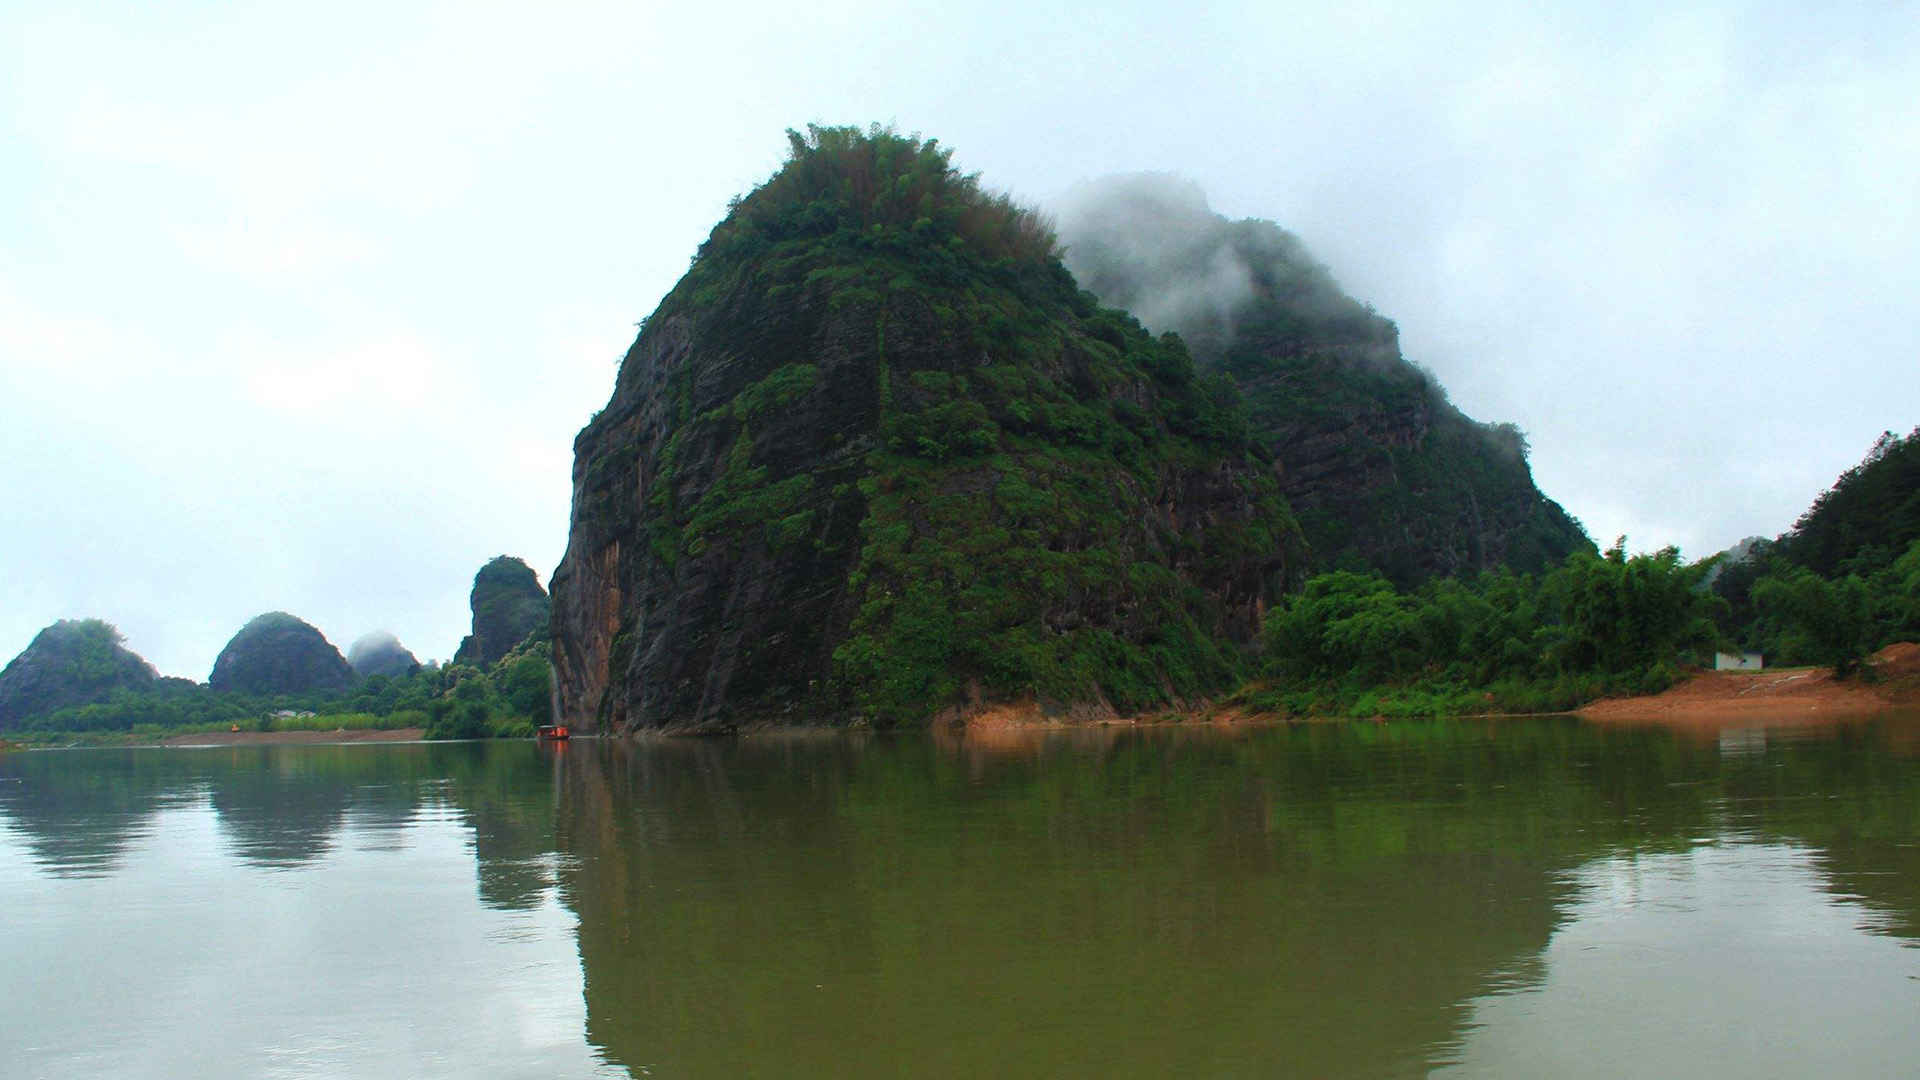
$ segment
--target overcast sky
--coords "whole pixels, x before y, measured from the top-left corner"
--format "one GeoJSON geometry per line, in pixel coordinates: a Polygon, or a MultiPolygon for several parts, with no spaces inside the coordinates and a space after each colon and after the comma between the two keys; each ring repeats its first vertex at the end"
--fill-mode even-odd
{"type": "Polygon", "coordinates": [[[790,125],[883,122],[939,139],[990,185],[1043,205],[1081,181],[1120,171],[1167,170],[1196,180],[1223,214],[1273,219],[1302,237],[1349,291],[1397,321],[1408,357],[1434,371],[1469,416],[1517,422],[1530,435],[1536,479],[1599,539],[1706,555],[1750,534],[1778,534],[1884,431],[1920,424],[1920,9],[1913,4],[1595,4],[1563,10],[1355,2],[1206,8],[896,3],[527,5],[352,3],[267,6],[9,1],[0,24],[0,663],[57,617],[105,617],[165,673],[204,679],[224,641],[251,615],[282,608],[312,621],[339,646],[384,627],[423,657],[449,657],[465,629],[471,575],[493,554],[521,555],[546,579],[565,548],[572,436],[609,394],[619,355],[727,205],[778,167],[790,125]]]}

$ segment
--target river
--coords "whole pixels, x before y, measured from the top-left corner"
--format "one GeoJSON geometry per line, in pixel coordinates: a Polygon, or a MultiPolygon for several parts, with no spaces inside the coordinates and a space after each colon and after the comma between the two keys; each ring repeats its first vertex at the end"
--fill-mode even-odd
{"type": "Polygon", "coordinates": [[[1886,1076],[1912,1073],[1920,1043],[1920,715],[1818,725],[1677,731],[1553,718],[1303,726],[1245,731],[1097,729],[987,740],[803,734],[735,739],[46,751],[0,755],[0,1069],[7,1077],[1458,1076],[1886,1076]]]}

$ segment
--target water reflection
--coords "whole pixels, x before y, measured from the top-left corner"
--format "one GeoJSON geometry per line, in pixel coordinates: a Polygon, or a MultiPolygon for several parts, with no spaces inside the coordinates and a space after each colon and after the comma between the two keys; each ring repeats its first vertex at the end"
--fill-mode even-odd
{"type": "Polygon", "coordinates": [[[1740,739],[1734,748],[1656,728],[1599,729],[1566,719],[1470,725],[1343,726],[1248,733],[1081,731],[951,743],[808,741],[601,746],[572,759],[564,781],[562,843],[582,858],[562,886],[580,914],[590,1037],[613,1060],[693,1076],[763,1067],[772,1047],[791,1072],[840,1074],[1100,1071],[1111,1075],[1252,1071],[1367,1076],[1420,1074],[1458,1048],[1475,1001],[1547,981],[1557,929],[1581,918],[1593,860],[1687,858],[1704,836],[1789,837],[1802,853],[1795,887],[1874,915],[1860,929],[1911,934],[1915,869],[1900,862],[1913,843],[1920,785],[1896,729],[1866,724],[1740,739]],[[1892,880],[1848,879],[1845,852],[1892,880]]]}
{"type": "Polygon", "coordinates": [[[0,1071],[21,1076],[110,1075],[221,1077],[612,1075],[587,1046],[573,918],[550,885],[538,896],[514,895],[511,910],[482,903],[473,824],[523,799],[498,766],[538,766],[529,756],[460,747],[287,747],[268,751],[24,755],[0,759],[0,904],[9,912],[8,932],[0,935],[0,993],[9,1003],[9,1023],[0,1026],[0,1071]],[[115,853],[106,865],[83,836],[98,827],[115,853]],[[118,793],[95,809],[86,797],[107,789],[118,793]]]}
{"type": "Polygon", "coordinates": [[[74,768],[69,757],[53,753],[0,753],[0,812],[23,833],[34,861],[53,875],[83,877],[112,874],[127,848],[147,833],[152,816],[161,809],[195,800],[199,794],[195,774],[178,760],[136,751],[106,751],[88,755],[86,767],[74,768]]]}
{"type": "Polygon", "coordinates": [[[296,755],[275,752],[280,748],[263,746],[223,748],[204,752],[211,761],[228,758],[207,771],[210,800],[237,856],[262,867],[290,868],[309,864],[330,848],[356,793],[340,765],[346,760],[337,755],[296,755]]]}
{"type": "Polygon", "coordinates": [[[1884,912],[1825,890],[1818,852],[1792,844],[1729,838],[1679,853],[1598,858],[1573,873],[1579,895],[1542,956],[1539,985],[1475,999],[1464,1035],[1451,1052],[1459,1066],[1440,1075],[1594,1077],[1627,1075],[1828,1076],[1895,1076],[1912,1069],[1912,1021],[1920,1012],[1920,964],[1911,943],[1861,931],[1888,930],[1884,912]]]}
{"type": "MultiPolygon", "coordinates": [[[[1547,1053],[1576,1046],[1621,1073],[1671,1072],[1649,1025],[1692,1031],[1695,1049],[1718,1045],[1703,1024],[1733,1020],[1705,997],[1720,982],[1806,988],[1867,1018],[1920,1004],[1920,768],[1914,719],[1675,730],[1542,720],[1339,725],[1244,731],[1003,733],[992,740],[795,736],[688,742],[238,748],[0,756],[0,849],[0,900],[15,917],[0,968],[18,973],[65,965],[53,988],[0,974],[8,1000],[77,1003],[132,965],[125,990],[166,1003],[173,985],[194,985],[204,1008],[235,992],[293,1003],[220,1020],[230,1075],[261,1073],[268,1044],[308,1074],[390,1072],[282,1040],[275,1032],[356,1033],[393,1051],[392,1022],[469,1074],[511,1059],[567,1076],[606,1066],[663,1076],[1292,1073],[1326,1076],[1418,1075],[1452,1060],[1479,1076],[1579,1071],[1547,1053]]],[[[146,1004],[81,1038],[131,1049],[166,1028],[181,1061],[194,1057],[193,1024],[162,1004],[146,1004]]],[[[1846,1028],[1852,1050],[1817,1060],[1870,1071],[1880,1052],[1920,1053],[1920,1034],[1846,1028]]],[[[1821,1010],[1758,992],[1732,998],[1775,1015],[1784,1039],[1821,1010]]],[[[0,1036],[0,1061],[25,1052],[0,1036]]]]}
{"type": "Polygon", "coordinates": [[[788,1073],[806,1075],[1153,1074],[1285,1070],[1377,1076],[1418,1070],[1420,1047],[1451,1032],[1453,1003],[1479,990],[1486,975],[1543,946],[1552,927],[1556,885],[1530,863],[1440,829],[1301,796],[1275,799],[1274,759],[1242,743],[1214,741],[1173,748],[1157,738],[1111,742],[1091,769],[1045,758],[1004,760],[989,768],[916,740],[858,750],[836,743],[604,745],[569,761],[563,833],[580,860],[562,884],[579,914],[590,1037],[612,1060],[670,1075],[722,1075],[765,1068],[772,1047],[788,1073]]]}

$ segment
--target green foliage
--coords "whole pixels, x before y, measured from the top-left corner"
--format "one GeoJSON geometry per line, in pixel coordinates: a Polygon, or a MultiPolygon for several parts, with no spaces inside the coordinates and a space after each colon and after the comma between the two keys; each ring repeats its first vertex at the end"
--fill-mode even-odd
{"type": "Polygon", "coordinates": [[[249,621],[230,639],[217,657],[208,681],[215,690],[262,695],[334,691],[350,686],[356,677],[351,667],[318,629],[286,612],[268,612],[249,621]]]}
{"type": "Polygon", "coordinates": [[[1720,602],[1697,587],[1705,565],[1685,566],[1673,549],[1628,557],[1622,541],[1600,557],[1578,552],[1541,579],[1498,569],[1469,579],[1437,578],[1409,591],[1399,590],[1381,574],[1337,571],[1315,576],[1269,613],[1264,626],[1265,682],[1242,691],[1242,699],[1252,707],[1295,713],[1409,716],[1566,709],[1609,693],[1651,693],[1667,687],[1716,640],[1712,617],[1720,602]]]}
{"type": "Polygon", "coordinates": [[[768,467],[751,464],[754,443],[749,428],[742,423],[720,476],[686,514],[677,531],[690,554],[697,554],[705,548],[706,538],[717,532],[732,532],[786,518],[799,511],[802,498],[812,489],[813,477],[801,473],[770,483],[768,467]]]}
{"type": "Polygon", "coordinates": [[[1850,670],[1861,656],[1889,642],[1920,638],[1920,614],[1913,600],[1920,575],[1920,459],[1920,427],[1904,438],[1884,432],[1861,463],[1843,473],[1829,490],[1821,494],[1793,528],[1773,542],[1759,542],[1747,558],[1726,568],[1713,582],[1713,590],[1729,603],[1722,624],[1725,636],[1781,662],[1829,664],[1850,670]],[[1763,585],[1772,603],[1760,603],[1763,585]]]}
{"type": "Polygon", "coordinates": [[[456,702],[431,719],[425,731],[426,738],[435,740],[476,739],[489,737],[492,733],[492,714],[483,701],[470,700],[456,702]]]}
{"type": "Polygon", "coordinates": [[[549,600],[534,571],[523,560],[502,554],[489,561],[476,574],[470,597],[472,633],[463,640],[454,657],[454,663],[484,666],[496,663],[511,650],[531,637],[544,641],[548,632],[549,600]]]}
{"type": "Polygon", "coordinates": [[[1861,463],[1842,474],[1779,541],[1782,558],[1825,577],[1854,574],[1866,577],[1887,567],[1920,536],[1920,426],[1904,438],[1885,431],[1861,463]]]}
{"type": "Polygon", "coordinates": [[[0,670],[0,730],[20,727],[53,710],[105,699],[116,693],[153,686],[156,676],[150,665],[124,647],[124,640],[115,626],[97,619],[62,620],[43,629],[21,653],[0,670]]]}
{"type": "Polygon", "coordinates": [[[466,665],[422,669],[409,675],[369,677],[345,691],[331,690],[265,695],[225,691],[179,679],[160,679],[150,690],[117,690],[105,701],[59,709],[31,719],[26,728],[42,736],[145,732],[156,737],[176,733],[219,731],[318,731],[424,728],[429,738],[531,737],[536,724],[547,722],[550,712],[550,644],[529,641],[486,672],[466,665]]]}
{"type": "Polygon", "coordinates": [[[1570,557],[1551,583],[1564,612],[1565,632],[1559,647],[1562,666],[1576,670],[1594,670],[1613,675],[1647,670],[1671,658],[1710,647],[1718,636],[1712,619],[1718,600],[1699,587],[1707,564],[1685,565],[1673,546],[1648,554],[1625,556],[1623,537],[1601,557],[1578,553],[1570,557]]]}
{"type": "Polygon", "coordinates": [[[496,672],[495,680],[502,703],[510,714],[524,718],[544,720],[549,716],[551,705],[551,679],[550,646],[543,644],[503,659],[496,672]]]}
{"type": "Polygon", "coordinates": [[[819,380],[819,368],[812,364],[786,364],[742,391],[730,404],[729,411],[734,418],[744,424],[757,419],[771,410],[783,408],[816,388],[819,380]]]}
{"type": "Polygon", "coordinates": [[[901,135],[876,124],[868,129],[810,125],[805,133],[789,130],[789,160],[767,183],[734,204],[728,217],[700,249],[694,265],[719,256],[742,256],[795,237],[833,236],[879,250],[964,250],[988,261],[1004,259],[1044,266],[1058,258],[1057,242],[1048,221],[1005,196],[985,192],[974,175],[961,175],[950,166],[951,153],[933,140],[901,135]]]}
{"type": "Polygon", "coordinates": [[[532,737],[538,724],[549,722],[550,708],[549,644],[541,643],[524,645],[488,671],[460,666],[451,667],[445,672],[446,691],[428,703],[425,737],[431,740],[532,737]]]}
{"type": "Polygon", "coordinates": [[[1914,540],[1900,558],[1893,563],[1878,581],[1883,590],[1887,620],[1887,639],[1892,640],[1920,636],[1920,540],[1914,540]]]}
{"type": "Polygon", "coordinates": [[[1881,630],[1875,617],[1875,601],[1866,583],[1857,574],[1829,580],[1803,568],[1796,567],[1758,580],[1753,589],[1753,598],[1762,612],[1779,616],[1788,628],[1785,649],[1832,666],[1841,679],[1852,674],[1877,642],[1881,630]]]}
{"type": "Polygon", "coordinates": [[[1270,614],[1264,626],[1269,654],[1285,665],[1289,675],[1306,678],[1346,677],[1364,682],[1403,677],[1424,665],[1431,646],[1416,598],[1396,592],[1389,582],[1377,575],[1335,571],[1310,578],[1301,592],[1290,597],[1270,614]]]}

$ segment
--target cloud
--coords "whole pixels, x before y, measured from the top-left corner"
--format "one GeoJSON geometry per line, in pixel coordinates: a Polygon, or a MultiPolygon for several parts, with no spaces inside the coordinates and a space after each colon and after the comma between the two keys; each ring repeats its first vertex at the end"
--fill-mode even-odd
{"type": "Polygon", "coordinates": [[[285,413],[351,417],[357,425],[383,424],[408,415],[430,401],[436,388],[446,385],[450,373],[426,343],[413,336],[397,336],[318,351],[306,343],[241,339],[225,343],[222,350],[229,358],[230,371],[244,381],[250,398],[259,405],[285,413]]]}
{"type": "Polygon", "coordinates": [[[183,255],[195,265],[222,273],[255,276],[282,276],[334,271],[371,262],[378,255],[378,247],[368,237],[350,228],[324,228],[311,221],[236,218],[212,225],[189,224],[174,227],[173,233],[183,255]]]}

